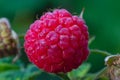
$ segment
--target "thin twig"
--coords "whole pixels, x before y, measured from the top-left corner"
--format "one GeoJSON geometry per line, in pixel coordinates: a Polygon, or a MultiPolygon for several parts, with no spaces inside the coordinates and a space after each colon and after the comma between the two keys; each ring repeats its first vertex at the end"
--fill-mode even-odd
{"type": "Polygon", "coordinates": [[[90,49],[90,52],[93,53],[101,54],[106,56],[110,56],[111,54],[108,52],[96,49],[90,49]]]}
{"type": "Polygon", "coordinates": [[[104,74],[106,72],[107,68],[108,67],[104,67],[104,68],[100,70],[100,71],[96,73],[95,78],[94,80],[98,80],[96,79],[100,78],[100,76],[104,74]]]}
{"type": "Polygon", "coordinates": [[[95,36],[94,36],[90,38],[88,42],[89,46],[95,39],[95,36]]]}

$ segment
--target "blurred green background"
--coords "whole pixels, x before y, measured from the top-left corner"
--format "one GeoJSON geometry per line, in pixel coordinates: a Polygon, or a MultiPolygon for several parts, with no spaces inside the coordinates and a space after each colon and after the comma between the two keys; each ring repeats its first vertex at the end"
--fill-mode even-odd
{"type": "MultiPolygon", "coordinates": [[[[107,51],[112,53],[115,54],[120,52],[120,0],[0,0],[0,18],[3,17],[5,17],[9,19],[11,23],[12,28],[20,35],[25,33],[31,23],[43,14],[43,13],[48,11],[52,9],[59,8],[64,8],[71,12],[71,13],[75,15],[79,15],[83,7],[85,8],[84,17],[85,20],[87,25],[88,25],[90,36],[95,36],[96,38],[95,40],[90,46],[91,49],[95,48],[107,51]]],[[[92,66],[90,72],[95,72],[101,69],[104,65],[104,57],[100,55],[92,54],[91,53],[87,61],[90,62],[92,66]]],[[[20,41],[23,42],[23,40],[20,41]]],[[[22,43],[21,45],[23,45],[22,43]]],[[[23,56],[24,58],[24,55],[23,56]]]]}

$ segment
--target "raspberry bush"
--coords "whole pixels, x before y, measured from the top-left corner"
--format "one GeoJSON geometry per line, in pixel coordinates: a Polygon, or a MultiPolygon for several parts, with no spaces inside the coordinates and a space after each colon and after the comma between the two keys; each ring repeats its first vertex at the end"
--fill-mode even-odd
{"type": "Polygon", "coordinates": [[[1,18],[0,21],[0,80],[119,80],[120,68],[119,70],[120,64],[120,56],[119,54],[115,55],[111,55],[110,53],[96,49],[90,49],[88,46],[94,41],[95,37],[93,36],[94,37],[89,36],[88,28],[83,18],[82,17],[83,11],[81,12],[81,16],[73,15],[68,11],[65,9],[54,9],[54,10],[46,12],[39,18],[34,20],[32,24],[29,23],[29,28],[26,32],[25,34],[16,34],[14,30],[9,26],[11,25],[8,19],[6,18],[1,18]],[[94,73],[90,70],[94,68],[94,64],[96,67],[100,67],[96,64],[92,63],[93,62],[88,59],[92,57],[93,59],[99,62],[99,58],[97,59],[96,55],[102,56],[106,59],[104,60],[106,67],[99,71],[94,73]],[[98,54],[92,54],[96,52],[98,54]],[[19,42],[20,39],[20,44],[19,42]],[[21,42],[21,47],[20,45],[21,42]],[[92,56],[95,55],[94,57],[92,56]]]}

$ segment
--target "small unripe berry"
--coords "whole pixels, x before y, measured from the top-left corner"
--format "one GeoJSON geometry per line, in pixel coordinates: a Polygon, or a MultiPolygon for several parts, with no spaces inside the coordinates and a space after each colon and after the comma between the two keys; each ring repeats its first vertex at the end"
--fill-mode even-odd
{"type": "Polygon", "coordinates": [[[4,57],[8,56],[15,55],[18,53],[18,38],[16,33],[12,30],[11,29],[10,25],[7,19],[5,18],[1,18],[0,21],[0,57],[4,57]]]}

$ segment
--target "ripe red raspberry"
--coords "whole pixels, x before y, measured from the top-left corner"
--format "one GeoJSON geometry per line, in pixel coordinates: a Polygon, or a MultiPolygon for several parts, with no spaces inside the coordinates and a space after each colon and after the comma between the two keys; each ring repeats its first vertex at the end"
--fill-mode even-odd
{"type": "Polygon", "coordinates": [[[52,12],[48,12],[43,15],[40,19],[35,21],[34,23],[30,25],[30,29],[27,32],[25,36],[25,42],[24,44],[25,50],[30,61],[33,63],[38,67],[48,72],[58,73],[59,72],[68,72],[78,67],[87,57],[89,53],[88,46],[88,30],[86,25],[83,19],[76,16],[72,16],[67,10],[63,9],[56,9],[52,12]]]}

